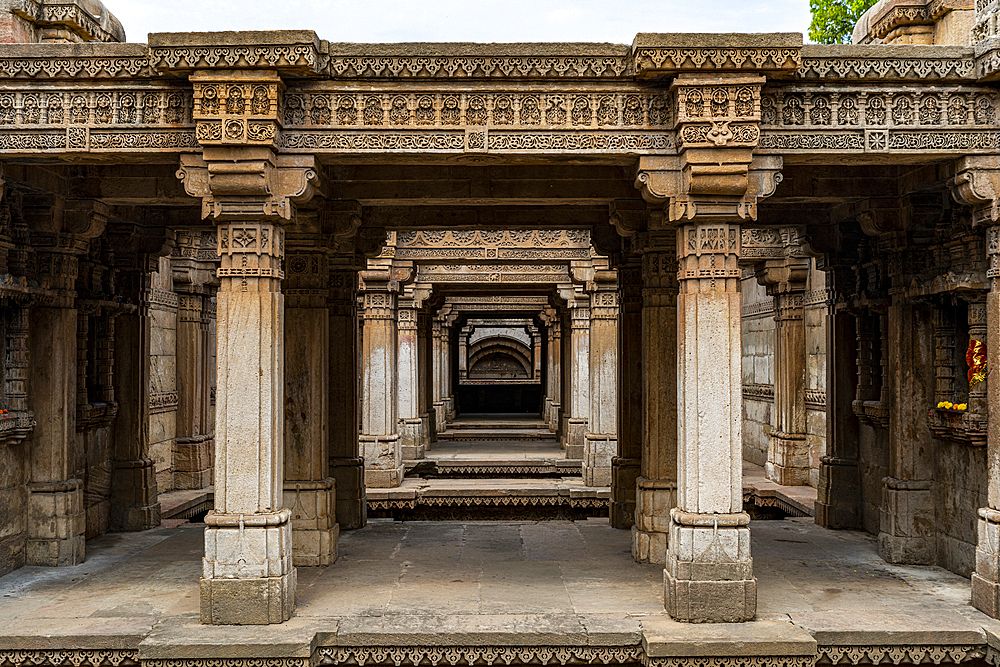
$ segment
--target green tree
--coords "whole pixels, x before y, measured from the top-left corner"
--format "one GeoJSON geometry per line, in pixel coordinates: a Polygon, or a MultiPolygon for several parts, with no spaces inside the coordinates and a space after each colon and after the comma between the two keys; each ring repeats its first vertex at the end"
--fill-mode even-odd
{"type": "Polygon", "coordinates": [[[809,31],[809,38],[814,42],[824,44],[850,43],[855,24],[858,20],[877,0],[810,0],[810,8],[813,16],[809,31]]]}

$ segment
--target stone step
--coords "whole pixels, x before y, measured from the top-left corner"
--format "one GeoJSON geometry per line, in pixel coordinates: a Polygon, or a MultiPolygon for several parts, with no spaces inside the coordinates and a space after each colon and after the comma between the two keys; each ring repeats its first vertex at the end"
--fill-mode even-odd
{"type": "Polygon", "coordinates": [[[581,475],[582,460],[559,458],[533,459],[520,458],[500,459],[494,457],[486,458],[436,459],[431,452],[425,459],[404,462],[408,476],[425,478],[429,476],[466,477],[528,477],[539,476],[560,477],[581,475]]]}
{"type": "Polygon", "coordinates": [[[528,429],[522,427],[505,429],[487,428],[475,428],[469,427],[456,429],[450,427],[436,435],[439,440],[487,441],[534,440],[556,440],[556,434],[546,428],[528,429]]]}

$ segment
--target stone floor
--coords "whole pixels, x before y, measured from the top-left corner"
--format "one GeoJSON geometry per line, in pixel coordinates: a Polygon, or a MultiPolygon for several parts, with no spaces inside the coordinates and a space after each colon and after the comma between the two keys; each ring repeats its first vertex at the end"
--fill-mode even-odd
{"type": "MultiPolygon", "coordinates": [[[[130,534],[110,534],[88,541],[88,561],[77,567],[57,569],[27,567],[0,579],[0,649],[59,648],[69,643],[79,648],[137,648],[147,656],[171,657],[192,650],[205,657],[252,644],[284,645],[303,639],[296,651],[326,643],[331,646],[512,644],[640,647],[650,655],[693,641],[708,628],[674,623],[663,612],[662,567],[634,563],[630,554],[630,532],[610,528],[605,518],[580,521],[516,522],[373,522],[362,530],[342,533],[339,560],[332,567],[298,569],[298,603],[294,618],[279,629],[213,628],[198,625],[198,591],[203,525],[189,524],[130,534]]],[[[969,606],[969,580],[935,567],[888,566],[877,555],[873,538],[863,533],[826,531],[807,518],[752,523],[754,570],[759,582],[758,623],[744,627],[712,626],[712,642],[749,633],[769,651],[832,651],[870,647],[886,660],[886,646],[900,645],[919,658],[929,650],[956,650],[955,656],[980,657],[997,624],[969,606]],[[777,641],[790,633],[794,640],[777,641]]]]}

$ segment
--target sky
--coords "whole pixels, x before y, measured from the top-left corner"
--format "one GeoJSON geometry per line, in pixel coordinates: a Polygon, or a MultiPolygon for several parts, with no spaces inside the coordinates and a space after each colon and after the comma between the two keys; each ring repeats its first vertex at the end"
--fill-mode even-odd
{"type": "Polygon", "coordinates": [[[129,42],[146,42],[149,32],[170,32],[279,29],[310,29],[330,42],[600,42],[631,43],[637,32],[806,32],[810,21],[809,0],[569,0],[554,3],[550,0],[278,0],[102,0],[107,8],[122,22],[129,42]]]}

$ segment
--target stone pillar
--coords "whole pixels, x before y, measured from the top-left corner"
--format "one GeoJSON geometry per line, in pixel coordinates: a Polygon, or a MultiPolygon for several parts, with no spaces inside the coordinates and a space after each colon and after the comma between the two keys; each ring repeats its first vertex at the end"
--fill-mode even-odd
{"type": "Polygon", "coordinates": [[[329,414],[330,470],[335,479],[336,499],[335,508],[337,523],[343,531],[365,527],[367,519],[367,505],[364,480],[364,460],[359,454],[358,421],[359,417],[358,374],[358,335],[357,296],[358,274],[351,257],[330,267],[328,297],[329,329],[329,414]]]}
{"type": "Polygon", "coordinates": [[[552,371],[553,365],[553,344],[552,317],[549,309],[542,313],[541,318],[545,326],[545,359],[544,363],[545,371],[545,380],[543,390],[543,398],[541,412],[542,419],[546,424],[550,423],[553,397],[553,375],[552,371]]]}
{"type": "Polygon", "coordinates": [[[678,299],[678,477],[677,506],[671,512],[665,580],[667,609],[675,620],[739,622],[754,619],[756,609],[756,586],[750,554],[749,516],[742,511],[741,374],[741,308],[739,256],[740,244],[739,225],[734,222],[697,222],[681,225],[677,236],[680,288],[678,299]]]}
{"type": "Polygon", "coordinates": [[[562,396],[563,392],[562,383],[563,372],[562,365],[562,350],[563,346],[562,335],[562,322],[558,317],[554,317],[550,326],[550,346],[551,362],[549,368],[551,383],[551,400],[548,421],[549,430],[559,434],[563,409],[562,396]]]}
{"type": "Polygon", "coordinates": [[[536,327],[529,327],[529,334],[533,343],[532,348],[533,360],[532,358],[533,369],[532,378],[541,384],[541,377],[543,364],[542,355],[542,342],[540,330],[536,327]]]}
{"type": "Polygon", "coordinates": [[[401,303],[397,311],[398,346],[397,351],[397,403],[402,460],[414,460],[423,459],[425,454],[423,433],[418,403],[419,393],[419,348],[417,319],[418,311],[411,303],[401,303]]]}
{"type": "Polygon", "coordinates": [[[934,350],[932,309],[910,301],[898,287],[891,290],[891,301],[886,318],[887,328],[883,330],[883,340],[888,340],[887,355],[883,356],[883,406],[889,413],[889,471],[884,483],[879,536],[879,554],[889,563],[934,564],[936,560],[934,506],[932,492],[935,448],[932,432],[927,428],[926,414],[934,398],[934,350]]]}
{"type": "Polygon", "coordinates": [[[35,307],[31,309],[28,345],[30,362],[29,387],[45,389],[28,393],[29,404],[35,415],[36,425],[31,437],[30,456],[30,482],[28,486],[26,565],[71,566],[83,562],[85,553],[85,518],[82,480],[73,477],[71,454],[75,436],[77,357],[76,346],[77,312],[72,306],[74,297],[72,290],[77,270],[77,257],[70,252],[53,250],[38,252],[40,271],[62,294],[57,303],[50,307],[35,307]]]}
{"type": "Polygon", "coordinates": [[[248,221],[219,224],[220,288],[217,299],[217,363],[215,508],[206,515],[205,554],[201,584],[201,621],[212,624],[256,624],[279,623],[289,618],[294,607],[296,571],[293,565],[291,512],[283,507],[284,447],[284,297],[280,290],[284,244],[282,227],[272,221],[248,221]]]}
{"type": "Polygon", "coordinates": [[[431,336],[428,322],[430,318],[422,311],[417,314],[417,344],[418,348],[417,362],[418,407],[421,424],[422,445],[425,452],[430,449],[432,441],[431,404],[431,358],[432,352],[430,348],[431,336]]]}
{"type": "Polygon", "coordinates": [[[567,427],[566,446],[566,459],[584,459],[585,437],[588,425],[590,406],[590,371],[589,367],[590,355],[590,310],[583,299],[577,299],[570,312],[571,320],[571,334],[570,338],[571,364],[570,410],[567,427]]]}
{"type": "Polygon", "coordinates": [[[295,566],[327,566],[336,560],[339,529],[336,519],[336,492],[334,478],[329,475],[329,416],[330,392],[329,335],[330,317],[327,306],[327,296],[322,289],[327,271],[325,254],[320,246],[320,234],[303,234],[302,230],[315,217],[300,215],[296,227],[296,237],[288,239],[291,252],[287,265],[284,347],[285,380],[284,389],[284,462],[283,507],[291,511],[292,541],[292,559],[295,566]]]}
{"type": "Polygon", "coordinates": [[[123,313],[115,318],[115,375],[116,395],[121,399],[114,429],[114,457],[111,481],[110,529],[118,531],[146,530],[160,524],[160,516],[154,462],[149,456],[150,434],[150,376],[152,323],[149,300],[152,274],[158,264],[158,257],[141,256],[137,269],[124,274],[123,280],[127,285],[126,291],[137,306],[135,310],[123,313]]]}
{"type": "Polygon", "coordinates": [[[618,405],[618,322],[619,310],[617,284],[617,273],[613,271],[595,271],[594,289],[591,294],[589,350],[589,394],[590,404],[588,427],[585,433],[584,458],[582,470],[585,484],[589,486],[611,486],[611,461],[618,453],[617,417],[618,405]]]}
{"type": "Polygon", "coordinates": [[[662,234],[652,236],[642,259],[642,376],[643,426],[640,476],[637,480],[635,526],[633,530],[632,554],[638,562],[665,564],[671,512],[677,501],[678,403],[677,353],[678,299],[676,234],[662,234]]]}
{"type": "MultiPolygon", "coordinates": [[[[806,412],[805,401],[806,379],[806,355],[803,295],[809,268],[808,260],[788,258],[774,263],[768,262],[761,275],[775,301],[775,356],[774,400],[775,428],[771,433],[765,470],[767,478],[779,484],[791,486],[808,484],[810,472],[809,450],[806,435],[806,412]]],[[[796,247],[786,247],[786,251],[801,251],[796,247]]]]}
{"type": "Polygon", "coordinates": [[[435,316],[432,322],[432,355],[433,401],[432,405],[435,424],[435,432],[440,434],[445,428],[446,416],[443,397],[443,379],[442,326],[440,317],[435,316]]]}
{"type": "Polygon", "coordinates": [[[178,392],[177,437],[174,466],[174,485],[176,489],[200,489],[212,484],[213,478],[212,451],[213,439],[208,423],[208,404],[205,399],[208,394],[208,320],[206,310],[206,297],[199,294],[187,293],[179,295],[177,334],[177,380],[178,392]]]}
{"type": "Polygon", "coordinates": [[[441,337],[442,379],[442,399],[446,423],[452,421],[456,415],[455,404],[453,392],[453,367],[452,362],[453,356],[452,352],[453,346],[453,326],[455,315],[451,314],[445,317],[442,322],[441,337]]]}
{"type": "Polygon", "coordinates": [[[857,529],[861,527],[861,484],[859,464],[859,423],[852,407],[855,396],[854,386],[857,375],[857,340],[853,315],[837,307],[837,303],[832,303],[826,316],[826,342],[827,364],[826,384],[827,398],[826,418],[827,422],[827,455],[821,458],[815,515],[816,523],[830,529],[857,529]]]}
{"type": "Polygon", "coordinates": [[[400,486],[404,474],[397,420],[397,346],[396,301],[398,284],[390,278],[388,270],[362,271],[364,305],[362,349],[362,411],[360,444],[365,462],[365,486],[385,488],[400,486]]]}
{"type": "Polygon", "coordinates": [[[468,348],[467,344],[468,338],[471,332],[471,327],[467,325],[460,330],[457,343],[458,351],[457,360],[458,374],[460,381],[467,378],[468,369],[467,365],[468,359],[468,348]]]}
{"type": "Polygon", "coordinates": [[[618,346],[620,353],[618,368],[618,456],[612,459],[612,493],[609,516],[612,527],[629,530],[634,525],[636,509],[636,486],[641,470],[643,420],[642,325],[642,297],[641,256],[630,254],[618,268],[618,279],[620,308],[618,334],[618,346]]]}

